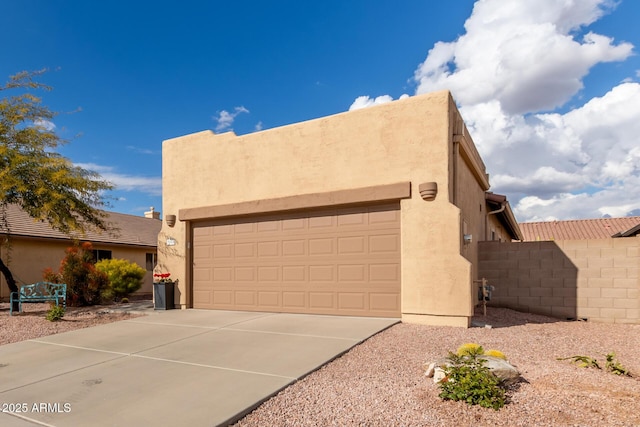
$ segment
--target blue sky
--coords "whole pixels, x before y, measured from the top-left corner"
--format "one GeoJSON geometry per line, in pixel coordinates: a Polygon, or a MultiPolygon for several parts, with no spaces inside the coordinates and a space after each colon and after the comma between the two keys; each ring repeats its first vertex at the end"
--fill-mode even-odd
{"type": "Polygon", "coordinates": [[[492,191],[508,195],[520,221],[618,216],[640,213],[640,86],[639,32],[635,30],[640,13],[640,2],[599,0],[504,0],[404,1],[185,1],[112,1],[108,2],[24,0],[3,3],[0,30],[4,41],[0,62],[0,79],[24,70],[51,69],[41,79],[55,90],[41,94],[45,105],[60,113],[52,123],[61,136],[70,141],[60,151],[74,162],[97,171],[116,185],[110,210],[139,215],[152,206],[161,211],[161,142],[166,139],[207,129],[243,134],[338,113],[432,90],[451,89],[491,175],[492,191]]]}

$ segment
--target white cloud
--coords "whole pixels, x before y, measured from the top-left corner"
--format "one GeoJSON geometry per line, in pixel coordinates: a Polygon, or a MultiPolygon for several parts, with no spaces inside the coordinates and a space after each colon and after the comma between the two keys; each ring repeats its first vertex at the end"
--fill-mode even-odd
{"type": "Polygon", "coordinates": [[[238,106],[240,107],[235,107],[233,112],[229,112],[225,110],[220,111],[217,116],[213,116],[213,120],[217,122],[217,125],[215,129],[218,132],[229,130],[232,130],[231,127],[233,124],[235,119],[239,114],[244,113],[249,113],[249,110],[242,106],[238,106]]]}
{"type": "Polygon", "coordinates": [[[564,104],[582,88],[582,79],[594,65],[599,63],[624,60],[632,53],[632,45],[628,43],[614,44],[611,38],[589,32],[577,41],[573,32],[593,22],[612,6],[612,1],[585,0],[578,3],[572,0],[510,0],[507,5],[503,0],[476,1],[471,17],[465,23],[466,33],[453,42],[436,44],[416,71],[414,77],[418,85],[417,94],[448,88],[460,105],[473,105],[497,100],[506,114],[522,114],[544,110],[551,110],[564,104]]]}
{"type": "Polygon", "coordinates": [[[144,148],[130,145],[125,147],[127,150],[142,154],[149,155],[156,155],[161,154],[161,150],[153,150],[146,148],[144,148]]]}
{"type": "MultiPolygon", "coordinates": [[[[393,101],[393,98],[389,95],[383,95],[375,98],[371,98],[368,96],[359,96],[352,104],[349,108],[349,111],[355,110],[381,104],[387,103],[393,101]]],[[[403,99],[408,97],[410,95],[404,94],[399,97],[399,99],[403,99]]]]}
{"type": "Polygon", "coordinates": [[[261,131],[263,129],[263,125],[262,121],[260,121],[255,125],[254,130],[257,131],[261,131]]]}
{"type": "Polygon", "coordinates": [[[39,119],[34,120],[33,124],[37,127],[47,131],[52,131],[56,129],[56,125],[51,121],[44,119],[41,118],[39,119]]]}
{"type": "Polygon", "coordinates": [[[509,195],[520,220],[530,220],[546,212],[543,217],[570,218],[598,217],[602,215],[620,216],[640,207],[640,148],[636,142],[640,128],[640,83],[622,83],[603,96],[594,98],[582,106],[564,114],[539,114],[525,118],[521,116],[510,116],[510,121],[494,120],[501,115],[493,115],[491,122],[481,116],[487,109],[477,108],[463,111],[463,115],[472,121],[474,128],[472,134],[477,142],[493,176],[491,181],[494,191],[509,195]],[[542,199],[553,201],[552,210],[536,206],[538,210],[527,204],[526,197],[518,202],[521,196],[535,196],[542,199]],[[578,204],[571,195],[583,195],[578,204]],[[488,125],[497,123],[494,127],[488,125]]]}
{"type": "MultiPolygon", "coordinates": [[[[508,195],[519,221],[599,217],[604,215],[623,216],[640,209],[640,149],[636,140],[640,130],[640,85],[631,77],[616,85],[602,96],[595,97],[565,113],[552,112],[570,100],[574,103],[583,88],[583,79],[594,65],[625,60],[634,52],[631,43],[617,43],[610,37],[589,31],[588,26],[615,9],[616,0],[478,0],[465,24],[466,32],[453,42],[437,42],[414,72],[417,94],[449,88],[458,104],[463,117],[491,175],[492,191],[508,195]]],[[[365,107],[391,99],[386,94],[374,99],[364,96],[357,98],[349,109],[365,107]]]]}
{"type": "Polygon", "coordinates": [[[76,166],[98,173],[103,179],[114,185],[115,190],[132,191],[138,191],[155,196],[162,196],[162,177],[150,177],[120,174],[115,171],[114,167],[89,163],[77,163],[76,166]]]}

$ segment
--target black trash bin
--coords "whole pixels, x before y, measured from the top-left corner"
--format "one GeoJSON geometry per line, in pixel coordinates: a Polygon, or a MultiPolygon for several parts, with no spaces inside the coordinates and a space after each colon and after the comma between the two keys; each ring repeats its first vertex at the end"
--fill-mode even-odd
{"type": "Polygon", "coordinates": [[[159,282],[153,284],[154,298],[154,310],[168,310],[174,308],[174,282],[159,282]]]}
{"type": "Polygon", "coordinates": [[[20,305],[20,303],[16,293],[15,299],[11,300],[10,301],[11,305],[11,309],[10,309],[12,313],[19,313],[20,305]]]}

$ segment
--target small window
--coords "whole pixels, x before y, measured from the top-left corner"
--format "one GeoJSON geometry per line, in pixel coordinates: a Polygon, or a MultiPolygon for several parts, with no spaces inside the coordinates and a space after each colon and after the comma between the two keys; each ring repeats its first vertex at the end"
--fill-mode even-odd
{"type": "Polygon", "coordinates": [[[104,259],[112,259],[112,251],[108,250],[93,250],[92,253],[93,253],[94,261],[96,262],[100,261],[104,259]]]}
{"type": "Polygon", "coordinates": [[[146,270],[149,271],[153,271],[157,264],[157,254],[155,253],[146,253],[146,270]]]}

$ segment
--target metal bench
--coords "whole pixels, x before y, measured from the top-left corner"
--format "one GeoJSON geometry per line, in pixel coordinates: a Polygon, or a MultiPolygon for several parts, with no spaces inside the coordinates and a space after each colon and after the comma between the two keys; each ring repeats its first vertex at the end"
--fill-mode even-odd
{"type": "Polygon", "coordinates": [[[14,309],[14,302],[17,302],[18,306],[18,311],[22,313],[22,303],[37,302],[55,301],[57,307],[62,302],[63,307],[66,308],[66,284],[59,284],[47,282],[39,282],[34,284],[26,285],[21,285],[19,292],[12,292],[10,295],[10,315],[13,315],[14,309]]]}

